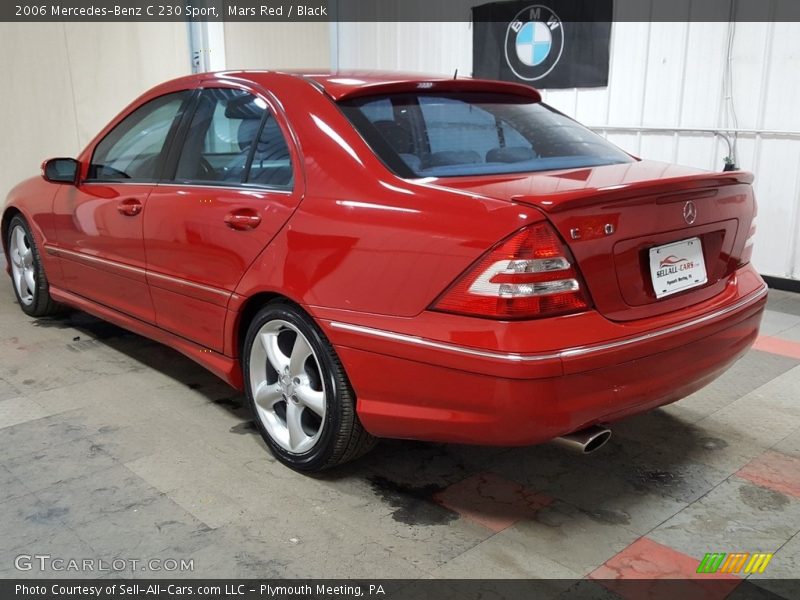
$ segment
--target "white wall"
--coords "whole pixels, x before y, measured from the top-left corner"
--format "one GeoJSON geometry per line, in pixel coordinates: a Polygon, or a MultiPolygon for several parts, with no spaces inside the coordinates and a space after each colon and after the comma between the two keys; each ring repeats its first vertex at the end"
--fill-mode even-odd
{"type": "Polygon", "coordinates": [[[0,172],[0,200],[18,181],[38,173],[42,159],[55,156],[76,156],[89,140],[116,114],[137,96],[157,83],[190,72],[186,25],[182,23],[0,23],[0,80],[5,81],[3,109],[0,113],[0,129],[4,136],[4,167],[0,172]]]}
{"type": "Polygon", "coordinates": [[[267,22],[263,23],[238,22],[229,22],[224,24],[224,36],[226,69],[267,69],[271,70],[290,69],[329,69],[331,65],[330,46],[330,26],[327,22],[291,23],[267,22]]]}
{"type": "MultiPolygon", "coordinates": [[[[192,72],[187,24],[178,23],[0,23],[0,80],[6,82],[0,126],[5,138],[4,167],[0,172],[0,203],[11,187],[24,178],[37,174],[43,159],[56,156],[76,156],[96,133],[117,113],[140,94],[156,84],[192,72]]],[[[198,24],[208,29],[204,50],[210,53],[209,63],[213,69],[266,68],[330,68],[330,25],[326,24],[236,23],[198,24]]]]}
{"type": "MultiPolygon", "coordinates": [[[[734,123],[726,106],[723,84],[729,24],[692,22],[668,23],[620,23],[612,26],[610,78],[608,88],[542,91],[545,101],[604,134],[627,151],[643,157],[720,170],[728,151],[724,141],[712,133],[641,131],[645,128],[735,129],[734,123]]],[[[800,74],[800,23],[736,23],[731,64],[733,97],[739,130],[762,130],[762,134],[743,132],[737,137],[739,167],[753,171],[757,177],[755,187],[760,209],[753,261],[762,273],[800,279],[800,74]],[[765,130],[788,131],[794,135],[779,135],[765,130]]],[[[470,23],[339,23],[337,28],[339,68],[392,69],[450,74],[458,67],[460,74],[472,73],[472,31],[470,23]]],[[[688,16],[690,1],[681,2],[688,16]]]]}
{"type": "Polygon", "coordinates": [[[335,24],[337,39],[339,69],[376,69],[452,75],[457,68],[460,75],[469,76],[472,72],[472,31],[469,23],[455,22],[420,23],[398,22],[344,22],[335,24]]]}

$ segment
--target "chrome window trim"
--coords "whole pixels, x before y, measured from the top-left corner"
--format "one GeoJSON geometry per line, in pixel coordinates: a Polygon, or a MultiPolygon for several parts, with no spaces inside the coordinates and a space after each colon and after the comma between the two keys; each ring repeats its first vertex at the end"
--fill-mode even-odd
{"type": "Polygon", "coordinates": [[[268,193],[276,193],[290,195],[294,193],[294,189],[290,190],[253,185],[243,186],[226,186],[210,184],[197,184],[166,182],[153,181],[151,182],[134,182],[110,180],[84,180],[79,185],[103,185],[107,186],[112,185],[130,185],[160,187],[180,187],[203,188],[268,193]]]}
{"type": "Polygon", "coordinates": [[[78,183],[79,186],[90,185],[127,185],[150,186],[154,186],[158,183],[156,180],[150,181],[135,181],[113,180],[85,179],[78,183]]]}
{"type": "Polygon", "coordinates": [[[444,350],[467,355],[507,361],[517,363],[557,359],[588,355],[646,341],[693,327],[719,318],[744,307],[762,298],[767,292],[766,285],[729,306],[682,323],[612,342],[569,348],[555,352],[532,354],[506,353],[479,349],[426,339],[421,337],[335,321],[329,321],[329,325],[334,328],[426,347],[444,350]]]}
{"type": "Polygon", "coordinates": [[[232,186],[234,185],[220,185],[196,183],[161,182],[154,184],[158,187],[186,187],[199,188],[218,189],[242,191],[269,193],[278,193],[290,195],[295,191],[293,189],[289,190],[282,188],[274,187],[276,188],[262,186],[252,185],[232,186]]]}

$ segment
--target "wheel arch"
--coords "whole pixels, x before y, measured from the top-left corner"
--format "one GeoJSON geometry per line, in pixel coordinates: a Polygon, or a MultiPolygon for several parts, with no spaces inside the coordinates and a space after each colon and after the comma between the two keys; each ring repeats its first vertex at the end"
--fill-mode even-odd
{"type": "Polygon", "coordinates": [[[0,234],[2,237],[2,246],[5,256],[8,257],[8,240],[7,240],[10,223],[15,216],[20,215],[25,218],[24,214],[17,206],[8,206],[3,213],[2,218],[0,221],[0,234]]]}
{"type": "MultiPolygon", "coordinates": [[[[362,426],[357,413],[357,397],[339,357],[316,319],[303,305],[280,293],[261,291],[250,296],[237,313],[239,317],[234,329],[238,337],[236,342],[239,347],[243,389],[251,409],[256,426],[273,455],[281,462],[300,472],[314,472],[355,459],[371,449],[377,440],[362,426]],[[287,407],[282,417],[275,409],[273,418],[265,421],[256,403],[253,387],[260,390],[262,385],[270,381],[264,369],[250,371],[254,364],[273,363],[273,371],[290,373],[290,366],[279,367],[268,358],[269,353],[255,340],[262,327],[276,322],[281,324],[271,332],[277,333],[286,326],[295,330],[298,336],[303,336],[310,353],[314,353],[320,387],[313,387],[318,392],[322,391],[326,410],[319,414],[319,426],[310,433],[304,428],[307,438],[311,440],[311,447],[287,445],[275,436],[273,420],[283,419],[291,440],[291,428],[288,424],[291,404],[307,404],[294,395],[294,388],[281,388],[287,407]],[[254,348],[262,348],[258,355],[243,345],[252,339],[254,348]],[[292,456],[293,451],[302,452],[292,456]]],[[[284,357],[295,356],[294,345],[290,351],[282,350],[284,357]]],[[[294,379],[293,385],[302,385],[300,380],[294,379]]]]}
{"type": "Polygon", "coordinates": [[[260,291],[248,297],[247,299],[238,310],[236,314],[233,330],[233,336],[232,347],[241,361],[243,354],[243,346],[247,335],[247,331],[253,319],[260,309],[268,303],[278,300],[291,304],[304,310],[299,303],[280,293],[273,291],[260,291]]]}

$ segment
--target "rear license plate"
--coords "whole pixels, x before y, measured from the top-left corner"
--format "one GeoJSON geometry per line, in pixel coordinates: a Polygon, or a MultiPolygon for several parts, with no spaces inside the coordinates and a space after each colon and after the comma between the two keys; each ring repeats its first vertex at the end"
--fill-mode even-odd
{"type": "Polygon", "coordinates": [[[707,282],[707,276],[700,238],[697,237],[652,248],[649,252],[651,278],[656,297],[660,298],[692,288],[700,286],[707,282]]]}

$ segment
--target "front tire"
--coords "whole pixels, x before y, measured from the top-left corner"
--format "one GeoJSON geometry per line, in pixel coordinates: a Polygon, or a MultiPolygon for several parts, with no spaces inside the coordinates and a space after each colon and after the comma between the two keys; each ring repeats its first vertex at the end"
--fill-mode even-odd
{"type": "Polygon", "coordinates": [[[11,268],[12,283],[17,300],[23,312],[32,317],[42,317],[57,313],[59,307],[53,300],[49,293],[49,284],[42,263],[40,254],[29,226],[21,215],[15,215],[9,223],[7,242],[8,258],[11,268]]]}
{"type": "Polygon", "coordinates": [[[267,445],[278,460],[295,470],[307,472],[320,471],[352,460],[362,455],[374,446],[375,439],[363,429],[355,410],[355,396],[336,353],[324,335],[309,316],[298,307],[283,301],[274,301],[263,307],[250,323],[243,350],[243,366],[246,395],[258,428],[267,445]]]}

